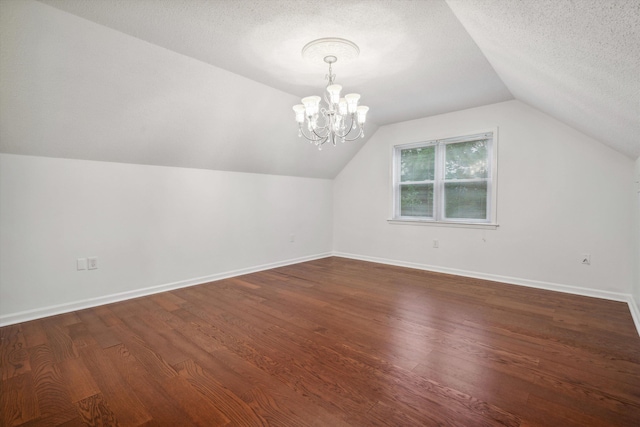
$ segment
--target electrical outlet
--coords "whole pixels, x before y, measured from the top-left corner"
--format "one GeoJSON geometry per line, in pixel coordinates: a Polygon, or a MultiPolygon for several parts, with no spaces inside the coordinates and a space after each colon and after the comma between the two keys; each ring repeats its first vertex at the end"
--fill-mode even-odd
{"type": "Polygon", "coordinates": [[[89,257],[88,259],[87,257],[88,268],[89,270],[93,270],[98,268],[98,258],[96,257],[89,257]]]}
{"type": "Polygon", "coordinates": [[[87,268],[87,259],[85,258],[78,258],[77,261],[77,270],[86,270],[87,268]]]}
{"type": "Polygon", "coordinates": [[[590,265],[590,254],[583,254],[581,258],[581,264],[586,265],[590,265]]]}
{"type": "Polygon", "coordinates": [[[436,239],[434,239],[433,242],[433,248],[439,248],[439,241],[436,239]]]}
{"type": "Polygon", "coordinates": [[[293,243],[295,242],[295,234],[290,234],[290,242],[293,243]]]}

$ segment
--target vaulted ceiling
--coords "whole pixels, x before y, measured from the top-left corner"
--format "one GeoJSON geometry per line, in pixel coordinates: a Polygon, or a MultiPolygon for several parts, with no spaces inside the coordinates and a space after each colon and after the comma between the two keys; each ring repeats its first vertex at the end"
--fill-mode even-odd
{"type": "Polygon", "coordinates": [[[640,156],[640,3],[636,0],[370,0],[352,1],[320,0],[38,0],[1,0],[0,5],[0,87],[2,91],[0,123],[0,152],[328,178],[334,177],[367,140],[319,151],[298,139],[291,106],[303,96],[320,93],[325,84],[326,64],[306,62],[299,53],[307,42],[324,36],[350,39],[360,47],[360,58],[333,65],[337,79],[347,90],[362,93],[362,102],[370,107],[368,137],[378,126],[517,98],[632,158],[640,156]]]}

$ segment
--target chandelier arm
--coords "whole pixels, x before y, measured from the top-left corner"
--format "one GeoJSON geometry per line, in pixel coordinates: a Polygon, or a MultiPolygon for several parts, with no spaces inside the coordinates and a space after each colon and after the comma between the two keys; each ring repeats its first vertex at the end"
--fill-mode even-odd
{"type": "Polygon", "coordinates": [[[336,135],[340,138],[346,138],[354,129],[358,129],[359,128],[355,123],[354,116],[355,115],[351,114],[349,116],[350,120],[350,124],[347,131],[347,126],[345,126],[345,128],[346,132],[343,134],[338,133],[340,132],[335,132],[336,135]]]}
{"type": "MultiPolygon", "coordinates": [[[[331,128],[333,124],[332,118],[336,112],[323,107],[319,110],[322,117],[324,125],[320,126],[316,126],[317,131],[326,131],[327,135],[319,137],[325,137],[332,132],[331,128]]],[[[318,132],[313,132],[316,133],[318,132]]]]}
{"type": "MultiPolygon", "coordinates": [[[[321,126],[321,128],[325,128],[328,127],[330,121],[329,119],[330,113],[334,114],[336,112],[331,112],[333,111],[324,107],[320,109],[320,112],[323,118],[324,118],[325,124],[324,126],[321,126]]],[[[327,105],[329,105],[328,102],[327,105]]]]}
{"type": "Polygon", "coordinates": [[[302,124],[300,124],[299,127],[299,136],[302,136],[307,140],[312,142],[316,140],[317,139],[312,138],[306,134],[302,126],[302,124]]]}
{"type": "Polygon", "coordinates": [[[323,136],[317,133],[315,129],[312,129],[313,134],[318,138],[313,140],[314,141],[321,141],[320,144],[320,145],[324,144],[328,140],[331,135],[331,134],[330,130],[326,135],[323,136]]]}
{"type": "Polygon", "coordinates": [[[353,116],[352,119],[351,126],[348,132],[343,136],[340,138],[343,138],[345,142],[353,141],[363,136],[364,132],[364,123],[360,124],[354,125],[353,116]],[[357,129],[357,134],[352,138],[347,138],[347,137],[351,132],[351,131],[355,129],[357,129]]]}
{"type": "Polygon", "coordinates": [[[316,126],[316,129],[312,129],[312,131],[318,135],[320,136],[318,137],[323,137],[318,134],[318,132],[323,132],[324,134],[324,131],[328,131],[328,124],[323,125],[325,126],[316,126]]]}
{"type": "Polygon", "coordinates": [[[359,138],[363,135],[364,129],[364,128],[365,127],[361,126],[358,133],[355,137],[351,138],[346,138],[345,136],[345,142],[353,141],[359,138]]]}
{"type": "Polygon", "coordinates": [[[322,145],[327,142],[331,134],[332,133],[328,133],[324,136],[312,129],[310,134],[305,133],[305,131],[300,123],[299,127],[300,135],[304,137],[308,141],[315,143],[315,145],[322,145]]]}
{"type": "Polygon", "coordinates": [[[324,138],[329,134],[331,133],[330,128],[330,122],[326,116],[324,116],[323,115],[325,124],[321,126],[316,125],[315,129],[314,129],[309,130],[319,137],[320,138],[324,138]],[[326,131],[326,135],[321,135],[325,133],[326,131]]]}
{"type": "Polygon", "coordinates": [[[311,133],[307,134],[303,128],[302,124],[299,124],[300,137],[301,136],[302,136],[307,140],[311,142],[315,142],[316,144],[324,139],[326,139],[326,136],[324,137],[320,135],[316,132],[312,130],[311,133]]]}

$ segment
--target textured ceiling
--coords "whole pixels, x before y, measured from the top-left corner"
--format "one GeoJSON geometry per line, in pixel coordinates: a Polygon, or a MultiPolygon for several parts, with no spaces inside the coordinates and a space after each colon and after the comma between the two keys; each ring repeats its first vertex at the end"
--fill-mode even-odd
{"type": "Polygon", "coordinates": [[[324,0],[57,0],[0,0],[0,79],[2,98],[0,151],[11,153],[315,177],[333,178],[355,154],[363,142],[317,151],[297,138],[291,105],[304,95],[319,94],[325,83],[326,65],[303,61],[300,51],[307,42],[322,37],[342,37],[357,43],[362,51],[358,59],[333,65],[337,83],[362,94],[362,103],[370,106],[369,136],[378,126],[517,98],[634,158],[640,155],[639,36],[638,0],[372,0],[350,1],[324,0]]]}
{"type": "Polygon", "coordinates": [[[543,0],[527,1],[505,0],[446,0],[449,5],[516,99],[525,102],[633,158],[640,156],[640,0],[543,0]]]}

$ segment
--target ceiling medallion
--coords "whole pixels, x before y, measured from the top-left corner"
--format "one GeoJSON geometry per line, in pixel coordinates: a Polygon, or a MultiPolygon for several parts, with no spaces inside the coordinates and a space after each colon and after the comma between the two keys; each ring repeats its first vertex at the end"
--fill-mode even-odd
{"type": "Polygon", "coordinates": [[[359,57],[359,47],[354,43],[348,40],[339,38],[322,38],[310,42],[305,45],[302,50],[302,57],[307,60],[313,62],[318,62],[328,56],[340,57],[343,62],[359,57]]]}
{"type": "Polygon", "coordinates": [[[335,76],[332,72],[332,64],[336,63],[338,59],[345,60],[356,59],[359,54],[359,49],[356,44],[348,40],[337,38],[322,38],[306,44],[302,50],[302,57],[313,62],[322,60],[329,65],[329,72],[326,77],[328,82],[322,98],[318,96],[311,96],[303,98],[300,104],[294,106],[295,118],[299,126],[298,137],[303,136],[321,150],[323,145],[329,141],[335,146],[338,140],[342,142],[355,140],[359,137],[364,137],[364,126],[369,108],[365,106],[358,106],[360,95],[356,93],[350,93],[341,98],[342,86],[334,83],[335,76]]]}

